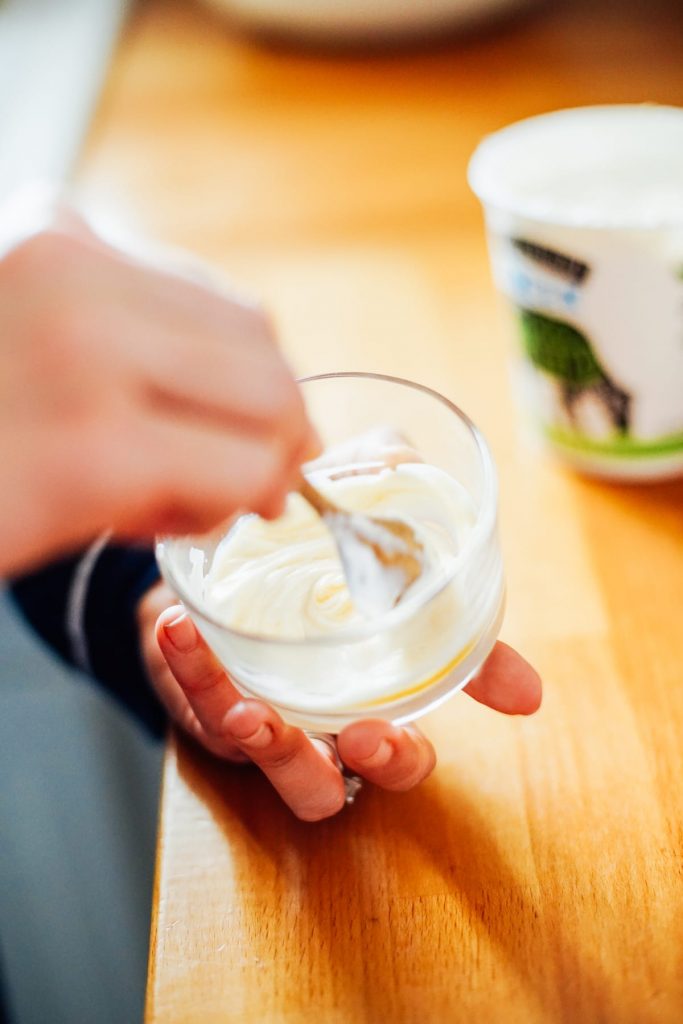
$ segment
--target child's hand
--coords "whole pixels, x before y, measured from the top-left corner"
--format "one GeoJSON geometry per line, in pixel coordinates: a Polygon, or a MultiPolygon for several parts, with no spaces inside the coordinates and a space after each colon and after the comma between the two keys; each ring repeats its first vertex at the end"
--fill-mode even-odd
{"type": "MultiPolygon", "coordinates": [[[[170,590],[163,582],[152,588],[140,603],[139,620],[143,654],[153,686],[173,721],[216,756],[238,762],[251,761],[260,768],[295,814],[305,820],[319,820],[337,813],[344,804],[344,782],[327,746],[310,739],[303,731],[285,724],[276,712],[261,701],[243,698],[232,685],[226,673],[204,643],[189,617],[176,603],[170,590]]],[[[432,745],[415,726],[399,728],[381,720],[371,719],[348,726],[338,737],[338,752],[346,767],[386,790],[408,790],[426,778],[436,763],[432,745]]],[[[530,714],[540,706],[541,682],[535,670],[510,648],[499,642],[479,674],[466,689],[471,696],[495,709],[510,714],[530,714]]]]}
{"type": "Polygon", "coordinates": [[[107,527],[127,538],[149,537],[163,531],[190,532],[210,528],[241,507],[269,516],[277,513],[302,460],[315,452],[315,441],[298,389],[276,345],[271,325],[262,313],[184,277],[138,263],[99,240],[86,229],[64,226],[33,235],[0,260],[0,459],[3,485],[0,497],[0,574],[9,574],[85,542],[107,527]]]}

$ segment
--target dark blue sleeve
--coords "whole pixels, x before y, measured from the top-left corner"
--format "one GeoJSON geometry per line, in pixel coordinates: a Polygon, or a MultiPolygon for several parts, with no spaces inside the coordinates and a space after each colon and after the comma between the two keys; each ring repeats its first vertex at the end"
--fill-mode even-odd
{"type": "Polygon", "coordinates": [[[63,560],[12,582],[9,591],[28,621],[48,645],[66,661],[85,671],[100,682],[118,700],[130,710],[156,735],[162,735],[166,717],[147,679],[140,655],[135,612],[138,599],[160,576],[151,550],[110,545],[100,545],[83,554],[63,560]]]}

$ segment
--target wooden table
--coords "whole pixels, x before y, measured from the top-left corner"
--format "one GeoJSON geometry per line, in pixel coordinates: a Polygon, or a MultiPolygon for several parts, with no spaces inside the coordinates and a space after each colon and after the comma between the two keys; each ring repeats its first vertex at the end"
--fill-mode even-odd
{"type": "Polygon", "coordinates": [[[197,6],[157,1],[140,7],[130,21],[77,180],[84,196],[166,240],[195,249],[262,294],[273,309],[294,365],[302,372],[347,368],[382,370],[433,384],[465,407],[487,433],[500,467],[509,606],[503,635],[535,661],[546,679],[545,706],[531,721],[503,718],[460,695],[424,722],[441,755],[435,776],[416,792],[397,796],[367,789],[354,807],[322,825],[299,824],[254,774],[215,763],[173,739],[167,753],[153,922],[147,1016],[149,1024],[297,1024],[497,1022],[678,1022],[683,1020],[683,482],[642,488],[608,486],[579,479],[546,462],[519,439],[504,364],[509,335],[490,286],[480,213],[465,184],[466,160],[483,133],[526,115],[562,106],[605,101],[683,101],[683,9],[675,1],[554,3],[499,31],[409,55],[327,56],[262,46],[227,29],[197,6]]]}

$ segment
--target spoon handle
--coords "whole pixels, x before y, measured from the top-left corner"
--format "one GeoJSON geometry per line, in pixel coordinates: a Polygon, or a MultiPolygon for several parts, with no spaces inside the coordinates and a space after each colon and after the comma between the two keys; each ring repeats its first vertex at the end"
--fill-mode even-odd
{"type": "Polygon", "coordinates": [[[327,514],[339,513],[340,509],[332,502],[327,499],[323,494],[302,475],[297,490],[322,518],[327,514]]]}

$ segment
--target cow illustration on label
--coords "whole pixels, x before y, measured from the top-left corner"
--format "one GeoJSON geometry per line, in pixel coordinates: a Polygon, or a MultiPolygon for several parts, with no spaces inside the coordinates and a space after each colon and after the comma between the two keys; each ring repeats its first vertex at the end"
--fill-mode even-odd
{"type": "Polygon", "coordinates": [[[572,428],[593,433],[600,408],[612,430],[624,436],[629,432],[631,396],[615,382],[601,364],[586,336],[570,324],[520,307],[518,314],[525,354],[535,368],[552,379],[559,390],[560,401],[572,428]]]}

